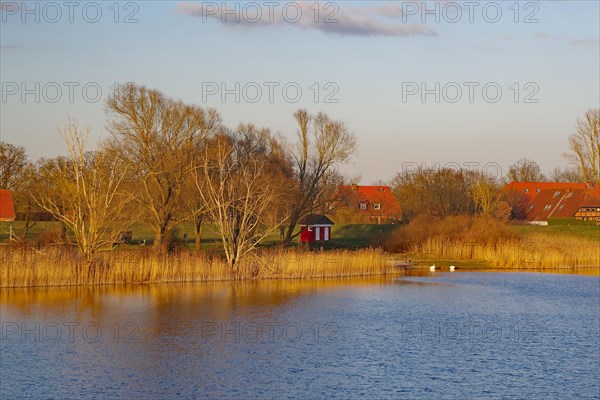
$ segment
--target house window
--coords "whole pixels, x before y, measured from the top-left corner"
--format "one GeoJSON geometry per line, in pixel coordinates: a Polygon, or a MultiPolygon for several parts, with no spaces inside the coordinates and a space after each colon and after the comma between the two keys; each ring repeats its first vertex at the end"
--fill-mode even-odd
{"type": "Polygon", "coordinates": [[[367,204],[365,203],[359,203],[359,209],[362,210],[367,210],[367,204]]]}
{"type": "Polygon", "coordinates": [[[559,196],[560,196],[561,192],[560,191],[556,191],[554,194],[554,196],[555,198],[559,196]]]}
{"type": "Polygon", "coordinates": [[[545,206],[544,209],[545,210],[549,210],[551,207],[551,205],[549,204],[545,206]]]}
{"type": "Polygon", "coordinates": [[[523,189],[526,191],[524,192],[528,192],[529,191],[528,188],[523,189]]]}
{"type": "Polygon", "coordinates": [[[573,192],[569,192],[566,197],[566,198],[570,198],[573,194],[573,192]]]}
{"type": "Polygon", "coordinates": [[[540,193],[540,189],[538,188],[536,188],[536,190],[539,194],[540,193]]]}
{"type": "Polygon", "coordinates": [[[376,210],[380,210],[381,208],[381,204],[377,203],[376,202],[373,206],[373,209],[376,210]]]}

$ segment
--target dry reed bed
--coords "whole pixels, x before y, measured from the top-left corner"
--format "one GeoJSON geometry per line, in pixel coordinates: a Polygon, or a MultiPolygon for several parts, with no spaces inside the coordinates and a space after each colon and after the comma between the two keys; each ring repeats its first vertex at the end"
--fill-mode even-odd
{"type": "Polygon", "coordinates": [[[183,252],[161,255],[149,251],[137,250],[108,251],[99,255],[92,265],[85,264],[74,249],[66,247],[55,247],[39,250],[6,246],[0,248],[0,288],[124,284],[193,282],[229,281],[256,279],[301,279],[383,275],[393,272],[393,268],[386,266],[384,251],[373,249],[342,251],[312,252],[290,249],[264,250],[248,256],[233,270],[219,257],[183,252]]]}
{"type": "Polygon", "coordinates": [[[464,261],[478,261],[487,262],[493,267],[511,269],[592,267],[600,267],[600,241],[579,238],[568,235],[552,236],[541,234],[533,234],[521,239],[514,239],[501,241],[495,244],[473,243],[468,243],[445,240],[440,238],[429,239],[421,246],[415,248],[414,252],[422,256],[464,261]]]}

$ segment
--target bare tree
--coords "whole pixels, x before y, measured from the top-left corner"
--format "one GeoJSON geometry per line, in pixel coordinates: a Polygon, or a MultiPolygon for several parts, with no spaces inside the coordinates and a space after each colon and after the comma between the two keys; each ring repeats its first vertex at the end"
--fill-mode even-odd
{"type": "Polygon", "coordinates": [[[449,168],[435,169],[419,168],[415,170],[397,174],[393,181],[394,185],[393,192],[401,202],[402,206],[403,217],[409,220],[419,215],[424,214],[434,217],[445,217],[450,215],[471,214],[475,212],[472,194],[472,187],[475,180],[474,172],[449,168]]]}
{"type": "Polygon", "coordinates": [[[90,131],[82,132],[75,122],[69,121],[64,129],[63,135],[69,154],[68,160],[54,177],[50,190],[38,192],[36,200],[41,207],[53,215],[72,231],[77,245],[83,255],[86,262],[91,263],[96,253],[101,249],[114,243],[120,234],[132,221],[123,217],[128,215],[127,209],[132,201],[131,195],[122,191],[122,184],[126,174],[126,169],[112,153],[102,148],[94,152],[86,152],[85,149],[90,131]]]}
{"type": "Polygon", "coordinates": [[[27,165],[27,158],[25,150],[22,146],[16,146],[0,140],[0,188],[12,190],[15,189],[15,185],[18,183],[20,174],[27,165]]]}
{"type": "Polygon", "coordinates": [[[490,214],[494,211],[495,207],[499,200],[498,189],[494,181],[490,178],[483,175],[479,175],[474,182],[471,191],[475,207],[478,212],[485,214],[490,214]]]}
{"type": "MultiPolygon", "coordinates": [[[[31,192],[36,204],[39,208],[38,199],[47,198],[52,200],[57,212],[66,213],[66,202],[69,198],[69,193],[70,187],[64,184],[65,178],[69,173],[70,160],[62,155],[51,159],[45,158],[41,158],[35,165],[36,172],[39,177],[31,192]]],[[[61,237],[66,242],[68,228],[63,221],[58,220],[61,222],[61,237]]]]}
{"type": "MultiPolygon", "coordinates": [[[[208,216],[208,205],[198,193],[197,175],[195,172],[189,176],[184,188],[184,192],[182,196],[182,200],[184,209],[189,215],[193,225],[195,241],[195,250],[197,253],[201,251],[202,235],[204,225],[208,216]]],[[[196,166],[201,165],[202,161],[201,157],[193,164],[196,166]]],[[[204,149],[198,149],[198,154],[200,157],[204,149]]]]}
{"type": "Polygon", "coordinates": [[[181,201],[185,185],[194,167],[194,158],[202,144],[216,129],[220,124],[220,117],[216,111],[182,103],[166,97],[158,91],[133,84],[128,84],[118,88],[110,97],[107,104],[108,112],[115,117],[110,126],[123,157],[130,161],[140,194],[139,200],[146,211],[146,219],[155,232],[154,246],[165,251],[168,246],[172,232],[175,227],[193,216],[184,209],[181,201]]]}
{"type": "Polygon", "coordinates": [[[240,259],[251,251],[284,221],[286,217],[275,220],[271,218],[270,208],[277,203],[277,195],[281,188],[276,187],[269,171],[268,152],[269,134],[267,130],[258,130],[252,125],[242,125],[235,134],[220,133],[205,150],[203,160],[196,170],[196,180],[199,194],[207,206],[208,213],[220,236],[227,261],[231,268],[235,269],[240,259]]]}
{"type": "Polygon", "coordinates": [[[600,109],[589,109],[584,116],[577,121],[576,132],[569,137],[569,153],[564,154],[565,158],[570,161],[584,181],[589,182],[596,182],[600,183],[600,140],[599,136],[600,128],[600,109]]]}
{"type": "Polygon", "coordinates": [[[538,182],[543,181],[547,178],[542,174],[540,166],[534,161],[525,158],[518,161],[509,167],[507,178],[509,182],[538,182]]]}
{"type": "Polygon", "coordinates": [[[13,187],[13,196],[18,217],[23,219],[23,227],[20,236],[20,240],[26,240],[28,234],[31,228],[33,228],[37,222],[33,214],[40,209],[32,195],[39,187],[42,177],[38,172],[34,164],[28,162],[19,174],[19,178],[13,187]]]}
{"type": "Polygon", "coordinates": [[[555,182],[580,182],[584,181],[584,179],[577,169],[573,168],[567,168],[563,169],[556,167],[552,173],[551,180],[555,182]]]}
{"type": "Polygon", "coordinates": [[[298,140],[291,152],[293,158],[295,171],[295,184],[292,188],[295,199],[290,212],[290,217],[285,240],[289,244],[293,238],[293,232],[299,220],[305,215],[320,209],[326,211],[327,206],[337,203],[332,200],[332,195],[336,193],[341,180],[336,168],[349,160],[356,150],[356,137],[350,133],[342,122],[332,120],[326,114],[322,113],[312,116],[306,110],[299,110],[294,114],[298,128],[298,140]]]}

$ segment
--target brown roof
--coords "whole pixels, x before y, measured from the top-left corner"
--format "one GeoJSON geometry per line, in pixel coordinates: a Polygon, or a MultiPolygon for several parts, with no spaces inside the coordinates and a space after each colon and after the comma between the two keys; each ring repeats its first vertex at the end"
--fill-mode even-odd
{"type": "Polygon", "coordinates": [[[10,191],[2,189],[0,189],[0,221],[14,221],[15,217],[16,217],[13,200],[10,191]]]}
{"type": "Polygon", "coordinates": [[[579,189],[587,189],[589,184],[583,183],[559,182],[511,182],[504,186],[503,191],[515,191],[523,193],[531,200],[532,200],[544,190],[554,190],[579,189]]]}
{"type": "Polygon", "coordinates": [[[600,207],[600,188],[586,189],[541,190],[535,197],[526,211],[526,219],[530,221],[546,221],[550,218],[573,218],[580,208],[585,206],[600,207]]]}

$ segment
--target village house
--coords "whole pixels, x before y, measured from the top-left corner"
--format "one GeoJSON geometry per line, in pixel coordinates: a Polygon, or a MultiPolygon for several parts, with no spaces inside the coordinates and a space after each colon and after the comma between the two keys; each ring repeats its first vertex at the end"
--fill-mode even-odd
{"type": "Polygon", "coordinates": [[[16,216],[15,211],[14,205],[11,193],[10,191],[4,189],[0,189],[0,221],[14,221],[16,216]]]}
{"type": "Polygon", "coordinates": [[[402,213],[400,204],[393,194],[389,186],[360,186],[354,183],[353,185],[340,187],[340,196],[342,205],[336,214],[342,215],[346,218],[354,220],[347,222],[354,222],[382,224],[398,222],[401,219],[402,213]]]}
{"type": "Polygon", "coordinates": [[[514,182],[505,186],[504,190],[522,194],[526,200],[522,204],[524,219],[532,224],[541,225],[548,225],[548,220],[552,218],[571,218],[581,220],[594,220],[600,224],[600,188],[591,184],[579,183],[547,182],[514,182]]]}

